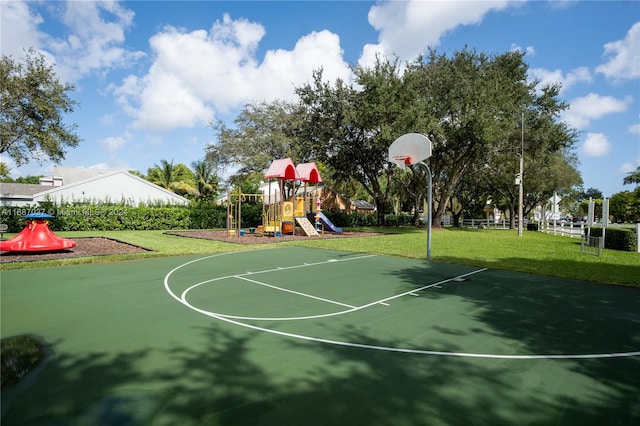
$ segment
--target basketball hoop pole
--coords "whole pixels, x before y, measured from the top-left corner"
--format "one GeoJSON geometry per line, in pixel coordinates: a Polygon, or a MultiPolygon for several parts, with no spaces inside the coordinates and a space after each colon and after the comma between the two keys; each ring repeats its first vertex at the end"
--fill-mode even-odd
{"type": "Polygon", "coordinates": [[[405,168],[406,166],[421,165],[425,168],[428,175],[427,216],[427,260],[431,260],[431,242],[432,220],[432,176],[429,166],[423,161],[431,157],[432,147],[431,141],[424,135],[417,133],[408,133],[396,138],[389,147],[389,151],[388,155],[389,161],[395,163],[398,167],[405,168]]]}
{"type": "Polygon", "coordinates": [[[427,204],[428,213],[427,214],[427,260],[431,260],[431,245],[432,223],[432,178],[430,169],[428,165],[421,160],[418,164],[424,167],[428,175],[427,204]]]}

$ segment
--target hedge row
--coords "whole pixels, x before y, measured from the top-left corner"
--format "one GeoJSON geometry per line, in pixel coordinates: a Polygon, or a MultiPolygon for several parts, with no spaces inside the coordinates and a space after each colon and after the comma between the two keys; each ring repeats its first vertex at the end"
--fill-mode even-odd
{"type": "MultiPolygon", "coordinates": [[[[159,230],[182,229],[203,229],[226,228],[227,209],[223,206],[197,207],[184,207],[180,206],[168,207],[139,207],[96,205],[89,206],[39,207],[0,207],[0,223],[8,225],[8,232],[13,233],[19,232],[24,228],[25,222],[24,216],[31,213],[48,213],[55,217],[49,220],[51,228],[55,231],[114,230],[159,230]]],[[[326,216],[338,227],[368,227],[377,225],[377,214],[348,214],[341,212],[325,212],[326,216]]],[[[242,227],[259,226],[262,222],[262,204],[242,204],[242,227]]],[[[411,226],[413,217],[409,214],[385,215],[386,226],[411,226]]]]}
{"type": "MultiPolygon", "coordinates": [[[[347,214],[343,212],[325,212],[325,214],[333,224],[339,227],[366,227],[377,226],[378,214],[347,214]]],[[[413,215],[402,213],[398,215],[389,214],[385,215],[385,226],[413,226],[413,215]]]]}
{"type": "MultiPolygon", "coordinates": [[[[613,228],[607,227],[605,235],[605,248],[626,251],[630,251],[634,252],[637,251],[637,237],[634,231],[635,230],[622,228],[613,228]]],[[[592,227],[590,233],[591,236],[596,237],[602,237],[603,232],[603,228],[596,227],[592,227]]]]}
{"type": "MultiPolygon", "coordinates": [[[[158,230],[181,229],[199,229],[222,228],[226,227],[226,207],[220,206],[206,208],[162,207],[91,206],[90,206],[72,206],[68,207],[50,208],[5,207],[0,209],[0,221],[8,226],[8,232],[19,232],[24,228],[25,222],[24,215],[31,213],[49,213],[55,217],[49,220],[50,227],[55,231],[106,230],[158,230]]],[[[245,208],[247,216],[254,212],[251,208],[245,208]]]]}
{"type": "MultiPolygon", "coordinates": [[[[21,232],[25,225],[24,216],[31,213],[46,213],[55,217],[48,222],[53,231],[116,230],[159,230],[182,229],[204,229],[227,228],[227,210],[225,206],[196,207],[136,207],[97,205],[95,206],[34,207],[0,207],[0,222],[9,226],[6,232],[13,233],[21,232]]],[[[262,222],[262,204],[242,204],[242,227],[259,226],[262,222]]]]}

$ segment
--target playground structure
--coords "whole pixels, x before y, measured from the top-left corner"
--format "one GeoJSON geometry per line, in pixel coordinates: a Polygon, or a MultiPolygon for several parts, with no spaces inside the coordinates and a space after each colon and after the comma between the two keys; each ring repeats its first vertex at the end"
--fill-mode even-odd
{"type": "Polygon", "coordinates": [[[262,201],[262,225],[248,228],[251,234],[273,236],[293,235],[297,224],[307,236],[318,236],[326,229],[335,233],[342,233],[342,229],[334,225],[321,211],[321,201],[318,196],[318,185],[322,180],[316,164],[312,162],[300,164],[296,167],[290,158],[274,160],[265,173],[265,178],[268,182],[266,193],[256,194],[228,193],[227,231],[230,236],[243,236],[245,231],[242,227],[242,202],[251,201],[262,201]],[[303,188],[296,186],[296,182],[303,184],[303,188]],[[300,197],[299,189],[303,190],[300,197]]]}
{"type": "MultiPolygon", "coordinates": [[[[264,194],[248,194],[242,193],[239,187],[237,192],[228,191],[227,196],[227,231],[229,236],[239,236],[241,232],[242,212],[242,203],[251,201],[256,202],[263,202],[264,194]]],[[[255,233],[255,228],[251,228],[251,233],[255,233]]],[[[264,207],[261,215],[264,216],[264,207]]],[[[259,227],[262,233],[262,227],[259,227]]]]}
{"type": "Polygon", "coordinates": [[[0,251],[15,252],[44,252],[57,251],[70,249],[76,246],[75,241],[57,236],[56,234],[52,232],[48,225],[48,220],[54,217],[45,213],[33,213],[24,216],[27,221],[25,228],[19,234],[12,238],[5,241],[0,241],[0,251]]]}

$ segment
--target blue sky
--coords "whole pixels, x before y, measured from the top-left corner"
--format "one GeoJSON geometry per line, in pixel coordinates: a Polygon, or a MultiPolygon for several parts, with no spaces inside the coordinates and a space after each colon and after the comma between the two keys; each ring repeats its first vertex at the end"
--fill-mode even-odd
{"type": "MultiPolygon", "coordinates": [[[[68,151],[63,167],[146,170],[163,159],[188,165],[204,157],[204,148],[215,140],[208,123],[216,117],[230,124],[244,104],[255,100],[294,99],[293,88],[310,80],[312,70],[323,66],[325,78],[352,80],[349,64],[370,64],[375,53],[411,60],[432,46],[442,53],[451,53],[467,46],[492,55],[516,49],[525,51],[531,80],[562,83],[561,99],[571,104],[563,119],[580,132],[576,149],[585,188],[595,187],[607,195],[634,188],[621,184],[625,175],[640,165],[640,1],[586,1],[286,1],[1,1],[1,53],[19,58],[25,48],[34,47],[55,64],[57,75],[77,87],[71,96],[80,103],[65,122],[78,124],[77,134],[84,140],[79,147],[68,151]]],[[[14,176],[52,173],[52,164],[33,161],[18,168],[4,156],[14,176]]]]}

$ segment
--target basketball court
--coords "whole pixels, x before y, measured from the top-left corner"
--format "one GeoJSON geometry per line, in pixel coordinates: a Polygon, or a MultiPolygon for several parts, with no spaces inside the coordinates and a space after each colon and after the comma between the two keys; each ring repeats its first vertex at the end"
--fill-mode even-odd
{"type": "Polygon", "coordinates": [[[24,388],[2,395],[3,424],[279,424],[566,424],[633,424],[640,420],[640,299],[638,289],[606,286],[527,274],[436,263],[412,259],[289,246],[194,257],[181,257],[56,268],[2,272],[2,336],[24,333],[37,334],[51,344],[52,355],[47,365],[24,388]]]}

